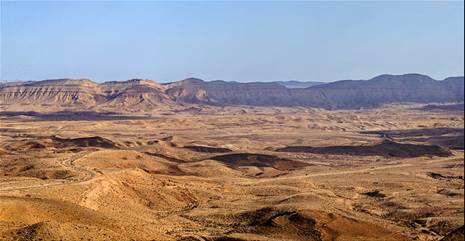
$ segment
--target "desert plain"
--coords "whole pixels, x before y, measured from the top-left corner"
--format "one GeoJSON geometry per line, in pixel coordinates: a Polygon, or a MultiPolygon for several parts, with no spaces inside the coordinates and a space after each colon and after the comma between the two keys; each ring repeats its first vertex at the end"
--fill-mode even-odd
{"type": "Polygon", "coordinates": [[[363,110],[327,110],[314,108],[242,107],[197,106],[176,110],[158,110],[147,113],[111,113],[101,112],[49,113],[46,109],[38,112],[0,112],[0,240],[82,240],[239,241],[382,240],[463,240],[464,210],[464,196],[463,111],[449,110],[427,110],[416,104],[398,104],[363,110]]]}

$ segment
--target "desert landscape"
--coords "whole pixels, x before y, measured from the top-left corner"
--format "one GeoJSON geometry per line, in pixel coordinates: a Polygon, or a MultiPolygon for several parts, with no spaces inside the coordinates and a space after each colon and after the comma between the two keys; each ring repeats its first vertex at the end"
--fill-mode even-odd
{"type": "Polygon", "coordinates": [[[134,1],[0,0],[0,241],[465,241],[464,198],[465,73],[464,68],[464,1],[335,1],[289,0],[258,1],[214,0],[162,1],[142,0],[134,1]]]}
{"type": "MultiPolygon", "coordinates": [[[[407,99],[399,95],[388,98],[385,90],[376,94],[373,90],[379,83],[381,88],[394,77],[370,80],[369,95],[354,94],[359,100],[348,101],[347,82],[309,87],[292,90],[276,83],[268,85],[266,92],[258,82],[248,86],[189,80],[162,85],[148,80],[136,80],[98,84],[88,80],[59,80],[25,83],[6,83],[0,89],[0,240],[105,240],[242,241],[397,240],[463,240],[464,210],[464,127],[463,104],[443,104],[463,100],[463,77],[455,81],[460,88],[453,87],[456,96],[446,90],[431,97],[426,86],[422,92],[400,86],[407,99]],[[302,103],[299,99],[311,100],[313,95],[329,97],[332,101],[302,103]],[[347,93],[343,99],[330,98],[331,93],[347,93]],[[232,94],[236,90],[245,95],[238,97],[232,94]],[[374,103],[370,98],[382,100],[374,103]]],[[[431,85],[451,86],[441,81],[431,80],[431,85]]]]}

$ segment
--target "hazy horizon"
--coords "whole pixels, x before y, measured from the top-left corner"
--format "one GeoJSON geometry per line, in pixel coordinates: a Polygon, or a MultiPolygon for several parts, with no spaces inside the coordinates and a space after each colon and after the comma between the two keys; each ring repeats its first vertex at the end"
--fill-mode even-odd
{"type": "MultiPolygon", "coordinates": [[[[376,77],[383,75],[397,75],[395,76],[414,74],[424,75],[420,73],[409,73],[397,74],[383,73],[385,74],[380,74],[371,77],[367,79],[358,79],[348,78],[336,80],[329,81],[307,80],[284,80],[262,81],[245,81],[247,82],[241,81],[232,80],[212,79],[204,79],[193,76],[175,80],[161,81],[156,79],[144,78],[132,77],[134,78],[111,80],[95,80],[91,78],[79,77],[81,78],[65,78],[67,77],[44,79],[36,79],[24,80],[16,79],[18,80],[4,79],[0,79],[0,82],[8,83],[9,82],[22,82],[35,81],[58,80],[68,80],[66,79],[75,80],[90,80],[94,82],[99,83],[119,81],[127,81],[137,79],[154,81],[154,82],[163,84],[168,83],[190,79],[200,79],[207,82],[216,81],[234,82],[241,83],[251,83],[255,82],[259,83],[274,82],[289,82],[312,83],[310,82],[319,83],[330,83],[347,80],[362,81],[370,80],[376,77]]],[[[464,75],[454,75],[448,76],[444,78],[438,79],[431,77],[433,76],[426,75],[437,81],[442,81],[448,78],[457,77],[464,77],[464,75]]]]}
{"type": "Polygon", "coordinates": [[[151,79],[162,83],[194,77],[206,80],[219,80],[245,82],[264,81],[285,81],[289,80],[329,82],[346,79],[369,79],[381,74],[421,73],[440,80],[452,76],[464,76],[463,2],[144,2],[81,2],[1,1],[1,80],[36,80],[65,78],[88,78],[98,82],[136,78],[151,79]]]}

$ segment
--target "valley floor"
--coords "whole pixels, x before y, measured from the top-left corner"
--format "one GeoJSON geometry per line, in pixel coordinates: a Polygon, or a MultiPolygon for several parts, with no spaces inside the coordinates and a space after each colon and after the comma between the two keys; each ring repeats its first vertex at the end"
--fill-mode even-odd
{"type": "Polygon", "coordinates": [[[113,116],[93,114],[62,116],[34,113],[0,113],[0,240],[177,240],[181,241],[222,240],[238,241],[253,240],[281,241],[287,240],[440,240],[463,240],[463,235],[457,239],[449,238],[448,234],[464,225],[464,195],[463,112],[449,111],[425,111],[413,105],[394,105],[371,110],[331,111],[306,108],[196,107],[173,113],[162,111],[142,115],[123,113],[113,116]]]}

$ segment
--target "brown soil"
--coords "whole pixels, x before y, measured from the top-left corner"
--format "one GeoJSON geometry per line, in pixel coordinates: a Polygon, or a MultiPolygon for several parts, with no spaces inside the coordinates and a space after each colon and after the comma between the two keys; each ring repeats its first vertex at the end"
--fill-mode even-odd
{"type": "MultiPolygon", "coordinates": [[[[46,114],[0,116],[0,240],[58,240],[187,241],[306,241],[310,240],[335,241],[392,241],[405,240],[432,241],[441,239],[463,225],[464,195],[463,152],[456,150],[436,153],[438,147],[432,147],[429,138],[460,136],[454,129],[463,130],[463,117],[461,113],[444,111],[419,111],[418,106],[396,105],[368,110],[332,111],[308,108],[215,107],[196,105],[184,107],[177,112],[167,108],[142,114],[137,110],[91,118],[72,114],[67,120],[65,114],[56,117],[46,114]],[[274,152],[277,147],[330,147],[319,153],[295,152],[274,152]],[[362,133],[380,130],[409,130],[409,136],[362,133]],[[348,147],[349,155],[336,148],[337,155],[325,154],[335,147],[348,147]],[[387,146],[373,150],[373,143],[382,143],[383,139],[391,139],[387,146]],[[218,147],[234,151],[224,154],[218,147]],[[367,155],[366,148],[377,155],[367,155]]],[[[127,93],[125,99],[129,107],[136,100],[127,93]]],[[[155,99],[147,95],[146,101],[155,99]]]]}

